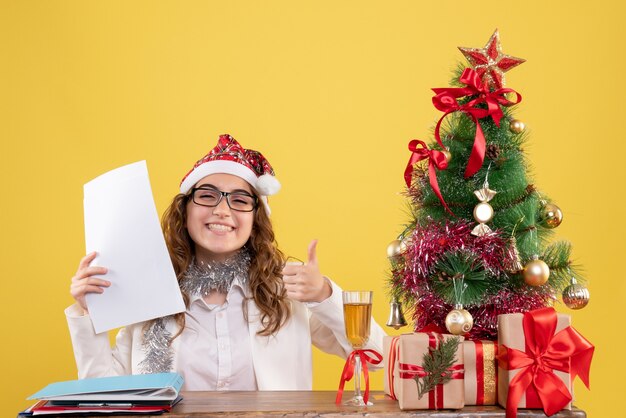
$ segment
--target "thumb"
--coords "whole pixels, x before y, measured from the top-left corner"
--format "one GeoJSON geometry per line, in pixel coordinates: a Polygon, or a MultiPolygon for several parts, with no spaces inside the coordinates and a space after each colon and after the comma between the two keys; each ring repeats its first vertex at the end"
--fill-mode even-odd
{"type": "Polygon", "coordinates": [[[318,241],[319,240],[315,239],[309,244],[308,249],[308,264],[317,264],[316,246],[317,246],[318,241]]]}

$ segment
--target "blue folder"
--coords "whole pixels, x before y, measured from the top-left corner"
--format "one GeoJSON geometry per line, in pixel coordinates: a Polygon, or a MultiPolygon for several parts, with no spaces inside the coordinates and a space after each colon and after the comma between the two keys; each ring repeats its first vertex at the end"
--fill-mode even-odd
{"type": "Polygon", "coordinates": [[[145,374],[95,378],[58,382],[50,384],[27,399],[35,399],[55,401],[140,401],[173,401],[177,398],[183,383],[183,378],[177,373],[159,373],[155,374],[145,374]]]}

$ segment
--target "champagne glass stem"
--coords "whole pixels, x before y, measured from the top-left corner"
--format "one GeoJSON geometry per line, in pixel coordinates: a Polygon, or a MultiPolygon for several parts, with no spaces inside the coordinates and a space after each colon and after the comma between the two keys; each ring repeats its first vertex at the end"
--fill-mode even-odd
{"type": "Polygon", "coordinates": [[[362,399],[361,389],[360,385],[361,381],[361,360],[360,355],[356,355],[355,358],[355,368],[354,372],[355,386],[355,398],[358,399],[362,399]]]}

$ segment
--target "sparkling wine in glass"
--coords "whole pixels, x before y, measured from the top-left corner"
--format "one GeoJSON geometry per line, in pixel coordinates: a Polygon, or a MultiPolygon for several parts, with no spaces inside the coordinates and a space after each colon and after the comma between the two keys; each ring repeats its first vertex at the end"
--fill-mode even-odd
{"type": "MultiPolygon", "coordinates": [[[[368,341],[370,333],[372,302],[372,291],[345,291],[342,293],[343,301],[344,318],[346,334],[349,342],[355,350],[362,349],[368,341]]],[[[365,403],[360,388],[361,364],[360,356],[355,356],[355,368],[354,372],[355,386],[355,393],[353,398],[345,402],[344,405],[363,406],[373,405],[372,402],[365,403]]]]}

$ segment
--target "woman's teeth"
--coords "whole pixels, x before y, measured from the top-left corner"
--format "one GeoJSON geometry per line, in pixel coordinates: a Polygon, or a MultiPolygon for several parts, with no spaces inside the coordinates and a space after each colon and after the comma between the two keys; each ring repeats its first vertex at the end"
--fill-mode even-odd
{"type": "Polygon", "coordinates": [[[216,224],[209,224],[208,226],[210,230],[221,231],[226,231],[228,232],[233,230],[235,228],[226,225],[216,224]]]}

